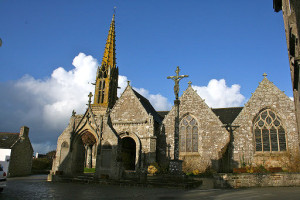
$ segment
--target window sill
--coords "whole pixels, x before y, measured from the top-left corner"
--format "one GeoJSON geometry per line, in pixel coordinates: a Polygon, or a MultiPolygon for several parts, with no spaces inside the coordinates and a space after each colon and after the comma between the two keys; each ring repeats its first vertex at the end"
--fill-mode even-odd
{"type": "Polygon", "coordinates": [[[191,156],[200,155],[199,152],[180,152],[180,156],[191,156]]]}
{"type": "Polygon", "coordinates": [[[280,156],[288,155],[288,152],[286,151],[280,151],[278,152],[256,152],[254,153],[254,157],[260,157],[269,156],[273,157],[280,156]]]}

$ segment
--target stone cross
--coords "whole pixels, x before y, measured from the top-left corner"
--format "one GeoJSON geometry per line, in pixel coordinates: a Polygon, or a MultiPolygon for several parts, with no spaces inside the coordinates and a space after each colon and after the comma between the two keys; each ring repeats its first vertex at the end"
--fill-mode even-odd
{"type": "Polygon", "coordinates": [[[175,81],[174,92],[176,100],[178,100],[179,88],[179,81],[184,78],[189,76],[187,75],[179,75],[180,69],[178,65],[177,68],[175,72],[176,72],[176,76],[168,76],[167,79],[171,79],[175,81]]]}
{"type": "Polygon", "coordinates": [[[88,96],[89,98],[88,102],[89,106],[91,103],[91,99],[93,95],[92,96],[92,92],[90,92],[88,96]]]}
{"type": "Polygon", "coordinates": [[[175,112],[175,121],[174,140],[174,159],[170,161],[169,169],[171,173],[181,173],[182,165],[182,161],[179,160],[179,109],[180,101],[178,97],[179,91],[179,81],[184,78],[189,76],[187,75],[179,75],[180,70],[178,65],[176,71],[176,76],[168,76],[167,79],[171,79],[175,81],[174,91],[175,97],[176,99],[174,100],[175,112]]]}
{"type": "Polygon", "coordinates": [[[264,78],[268,77],[267,76],[267,74],[265,73],[263,73],[264,78]]]}

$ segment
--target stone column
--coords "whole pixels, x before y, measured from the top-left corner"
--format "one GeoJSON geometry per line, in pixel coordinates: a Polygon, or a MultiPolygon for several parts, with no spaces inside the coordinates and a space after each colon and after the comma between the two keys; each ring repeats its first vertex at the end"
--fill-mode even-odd
{"type": "Polygon", "coordinates": [[[180,101],[181,100],[177,99],[175,101],[174,99],[175,113],[175,124],[174,131],[174,158],[175,159],[171,160],[170,159],[169,170],[172,174],[182,174],[182,160],[179,160],[179,109],[180,101]]]}
{"type": "Polygon", "coordinates": [[[92,145],[88,145],[87,148],[87,168],[92,168],[92,145]]]}
{"type": "Polygon", "coordinates": [[[175,110],[175,123],[174,140],[174,160],[179,160],[179,110],[180,100],[174,100],[175,110]]]}
{"type": "MultiPolygon", "coordinates": [[[[188,77],[188,75],[179,75],[180,70],[178,65],[176,71],[176,76],[168,76],[167,79],[171,79],[175,81],[174,90],[175,98],[174,102],[175,110],[175,118],[174,137],[174,156],[173,160],[170,160],[169,167],[169,169],[170,173],[175,174],[182,174],[182,162],[183,161],[179,160],[179,107],[180,103],[179,96],[179,81],[184,78],[188,77]]],[[[191,82],[188,83],[191,84],[191,82]]]]}

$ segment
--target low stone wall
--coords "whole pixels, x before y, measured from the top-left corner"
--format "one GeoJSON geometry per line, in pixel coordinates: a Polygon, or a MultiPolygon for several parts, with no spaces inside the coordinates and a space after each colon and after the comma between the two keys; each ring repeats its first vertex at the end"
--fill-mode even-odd
{"type": "Polygon", "coordinates": [[[261,187],[282,186],[300,186],[300,173],[281,173],[259,174],[250,174],[246,173],[240,174],[225,174],[221,173],[214,176],[215,182],[215,184],[214,182],[216,188],[225,188],[232,187],[230,188],[252,187],[261,187]]]}

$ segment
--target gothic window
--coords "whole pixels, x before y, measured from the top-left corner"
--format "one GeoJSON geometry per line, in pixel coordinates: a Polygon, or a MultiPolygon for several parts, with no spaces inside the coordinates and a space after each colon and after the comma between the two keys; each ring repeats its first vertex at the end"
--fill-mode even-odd
{"type": "Polygon", "coordinates": [[[101,103],[105,102],[104,101],[104,97],[105,85],[105,81],[103,81],[103,85],[101,93],[101,103]]]}
{"type": "Polygon", "coordinates": [[[105,84],[105,80],[100,80],[99,85],[99,92],[98,99],[98,103],[103,103],[104,102],[104,98],[105,84]]]}
{"type": "Polygon", "coordinates": [[[180,152],[198,152],[198,126],[197,122],[192,116],[188,115],[181,120],[180,125],[179,144],[180,142],[180,152]]]}
{"type": "Polygon", "coordinates": [[[99,92],[97,102],[100,103],[100,99],[102,86],[102,82],[100,79],[99,84],[99,92]]]}
{"type": "Polygon", "coordinates": [[[278,115],[277,115],[272,111],[269,109],[264,109],[264,110],[260,112],[256,119],[254,123],[254,129],[253,127],[254,132],[256,151],[261,152],[269,152],[286,151],[286,135],[281,120],[278,115]]]}

